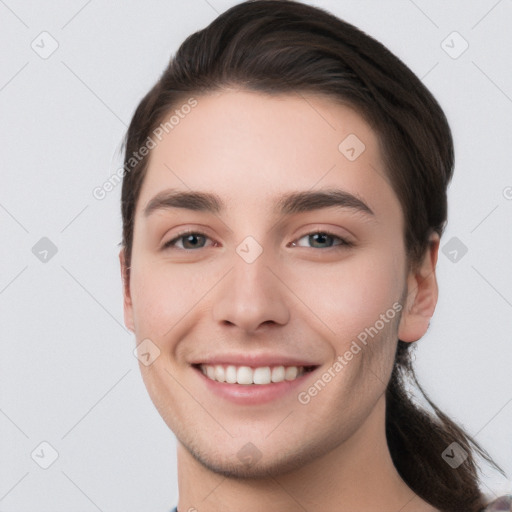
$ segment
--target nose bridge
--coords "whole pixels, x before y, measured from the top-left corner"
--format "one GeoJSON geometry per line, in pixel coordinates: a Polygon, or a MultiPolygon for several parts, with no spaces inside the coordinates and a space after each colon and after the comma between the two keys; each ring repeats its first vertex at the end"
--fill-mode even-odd
{"type": "Polygon", "coordinates": [[[231,324],[249,332],[256,331],[261,324],[271,322],[282,325],[288,322],[290,315],[285,291],[271,270],[273,258],[257,241],[248,237],[238,245],[231,260],[232,269],[218,288],[213,307],[213,315],[214,321],[226,324],[231,324]]]}

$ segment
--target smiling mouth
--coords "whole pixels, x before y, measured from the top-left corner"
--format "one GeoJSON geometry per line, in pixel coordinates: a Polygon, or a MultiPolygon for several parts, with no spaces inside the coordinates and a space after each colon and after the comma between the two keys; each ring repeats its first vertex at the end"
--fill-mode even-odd
{"type": "Polygon", "coordinates": [[[204,374],[210,380],[222,383],[245,385],[265,385],[287,381],[292,381],[305,374],[314,370],[317,366],[266,366],[258,367],[227,365],[218,365],[198,364],[193,366],[204,374]]]}

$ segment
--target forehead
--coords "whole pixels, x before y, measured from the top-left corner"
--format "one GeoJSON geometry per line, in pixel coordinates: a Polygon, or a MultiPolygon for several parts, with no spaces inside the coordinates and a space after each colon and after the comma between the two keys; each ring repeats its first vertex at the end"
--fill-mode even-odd
{"type": "MultiPolygon", "coordinates": [[[[355,110],[328,97],[303,93],[271,95],[243,90],[227,90],[194,97],[196,104],[193,108],[183,109],[158,139],[153,137],[156,145],[151,151],[149,163],[137,206],[139,216],[152,197],[166,189],[172,189],[214,192],[232,207],[248,210],[269,211],[274,199],[286,192],[336,188],[340,188],[364,200],[373,211],[385,210],[400,216],[401,210],[397,198],[388,181],[382,159],[377,135],[355,110]]],[[[169,116],[180,107],[176,104],[169,116]]]]}

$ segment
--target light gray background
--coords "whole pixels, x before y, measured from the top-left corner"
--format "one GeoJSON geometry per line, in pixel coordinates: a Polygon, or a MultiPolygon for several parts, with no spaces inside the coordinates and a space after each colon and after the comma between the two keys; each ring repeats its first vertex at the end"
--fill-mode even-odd
{"type": "MultiPolygon", "coordinates": [[[[166,511],[177,502],[175,440],[149,400],[133,353],[134,339],[123,325],[121,283],[117,257],[121,231],[118,187],[100,202],[91,195],[121,164],[119,145],[136,106],[161,73],[184,37],[201,28],[236,1],[219,0],[161,1],[57,1],[49,2],[0,0],[0,127],[1,153],[0,224],[0,313],[1,317],[0,394],[0,511],[166,511]],[[48,262],[39,261],[31,249],[42,237],[48,237],[59,250],[48,262]],[[59,457],[48,469],[42,469],[30,456],[37,447],[41,464],[51,456],[43,441],[54,447],[59,457]],[[51,49],[51,40],[42,31],[47,31],[60,45],[46,60],[37,53],[51,49]]],[[[437,266],[441,297],[428,333],[418,345],[416,366],[420,381],[438,406],[466,427],[512,476],[512,270],[512,98],[512,58],[512,0],[452,1],[401,0],[391,1],[333,0],[309,2],[326,8],[379,39],[408,64],[440,101],[452,126],[456,147],[456,171],[449,193],[449,223],[441,246],[455,236],[469,251],[455,263],[442,253],[437,266]],[[465,42],[451,32],[457,31],[470,47],[456,59],[465,42]]],[[[484,489],[490,497],[512,490],[512,483],[487,470],[484,489]]]]}

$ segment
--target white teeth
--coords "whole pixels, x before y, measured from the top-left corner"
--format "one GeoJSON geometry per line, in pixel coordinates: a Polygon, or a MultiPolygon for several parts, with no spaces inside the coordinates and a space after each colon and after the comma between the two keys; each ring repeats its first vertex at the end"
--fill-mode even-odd
{"type": "Polygon", "coordinates": [[[284,381],[285,377],[285,367],[283,366],[277,366],[272,369],[271,378],[272,382],[276,383],[284,381]]]}
{"type": "Polygon", "coordinates": [[[270,367],[259,367],[254,370],[253,375],[253,380],[254,384],[270,384],[271,382],[271,372],[270,367]]]}
{"type": "Polygon", "coordinates": [[[242,366],[238,368],[237,373],[237,383],[239,384],[248,385],[253,383],[253,372],[251,368],[246,366],[242,366]]]}
{"type": "Polygon", "coordinates": [[[235,366],[231,365],[227,366],[225,374],[226,380],[227,383],[231,383],[232,384],[237,382],[237,370],[235,366]]]}
{"type": "Polygon", "coordinates": [[[200,370],[210,379],[219,382],[225,382],[230,384],[253,385],[262,385],[287,381],[291,381],[304,374],[304,367],[290,366],[289,367],[281,366],[269,367],[269,366],[253,368],[246,366],[239,366],[229,365],[225,366],[221,365],[200,365],[200,370]]]}
{"type": "Polygon", "coordinates": [[[297,377],[298,371],[298,369],[299,368],[291,366],[293,367],[287,367],[285,373],[285,380],[286,380],[290,381],[295,379],[297,377]]]}
{"type": "Polygon", "coordinates": [[[214,369],[214,373],[215,379],[216,380],[220,382],[224,382],[225,380],[225,371],[222,365],[216,365],[214,369]]]}

